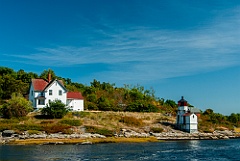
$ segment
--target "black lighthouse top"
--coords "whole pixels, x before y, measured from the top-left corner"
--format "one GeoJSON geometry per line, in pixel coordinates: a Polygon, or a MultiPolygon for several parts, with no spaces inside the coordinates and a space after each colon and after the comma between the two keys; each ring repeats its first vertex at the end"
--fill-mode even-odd
{"type": "Polygon", "coordinates": [[[181,100],[178,101],[178,106],[188,106],[188,104],[186,100],[185,100],[183,96],[182,96],[181,100]]]}

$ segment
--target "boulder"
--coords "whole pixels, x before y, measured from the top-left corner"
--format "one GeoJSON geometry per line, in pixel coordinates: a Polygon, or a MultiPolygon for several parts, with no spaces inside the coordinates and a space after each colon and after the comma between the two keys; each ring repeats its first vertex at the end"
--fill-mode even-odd
{"type": "Polygon", "coordinates": [[[16,132],[13,130],[5,130],[2,132],[2,136],[5,137],[10,137],[16,132]]]}

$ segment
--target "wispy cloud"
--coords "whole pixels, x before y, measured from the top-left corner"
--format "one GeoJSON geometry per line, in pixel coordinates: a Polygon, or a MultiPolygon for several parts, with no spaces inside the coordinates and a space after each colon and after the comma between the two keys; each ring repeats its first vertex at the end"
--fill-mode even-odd
{"type": "Polygon", "coordinates": [[[105,24],[109,30],[95,30],[95,31],[108,37],[92,41],[90,45],[78,47],[76,46],[63,46],[52,48],[38,48],[35,53],[28,55],[11,55],[20,58],[27,63],[31,63],[49,66],[69,66],[79,64],[91,64],[100,63],[111,64],[113,70],[95,73],[94,76],[107,75],[112,79],[141,80],[155,80],[186,75],[213,70],[235,65],[240,65],[240,50],[239,46],[240,38],[240,13],[234,9],[232,17],[218,17],[211,23],[201,28],[197,28],[190,30],[162,30],[157,28],[129,26],[131,27],[118,27],[105,24]]]}

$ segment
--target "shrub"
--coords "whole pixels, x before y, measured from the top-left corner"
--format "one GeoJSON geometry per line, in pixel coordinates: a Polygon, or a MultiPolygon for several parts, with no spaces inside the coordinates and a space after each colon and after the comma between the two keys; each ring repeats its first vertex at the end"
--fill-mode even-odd
{"type": "Polygon", "coordinates": [[[0,119],[0,124],[11,124],[17,123],[21,122],[17,119],[2,119],[1,121],[0,119]]]}
{"type": "Polygon", "coordinates": [[[72,126],[81,126],[82,124],[83,123],[79,120],[73,119],[64,119],[66,120],[61,120],[60,123],[63,124],[69,125],[72,126]]]}
{"type": "Polygon", "coordinates": [[[41,132],[37,130],[28,130],[28,134],[32,135],[33,134],[40,134],[41,132]]]}
{"type": "Polygon", "coordinates": [[[82,118],[87,116],[91,114],[88,112],[80,111],[82,112],[72,112],[72,115],[77,117],[81,117],[82,118]]]}
{"type": "Polygon", "coordinates": [[[63,104],[60,100],[56,100],[54,101],[49,101],[49,102],[46,107],[44,107],[41,111],[42,114],[45,115],[49,116],[51,118],[61,118],[66,115],[69,111],[68,107],[67,109],[65,105],[66,104],[63,104]]]}
{"type": "Polygon", "coordinates": [[[1,132],[5,130],[12,129],[12,125],[6,124],[0,124],[0,132],[1,132]]]}
{"type": "Polygon", "coordinates": [[[42,126],[35,124],[18,124],[13,127],[15,131],[16,130],[23,131],[32,130],[43,131],[44,130],[42,126]]]}
{"type": "Polygon", "coordinates": [[[150,131],[154,133],[159,133],[163,132],[163,128],[157,127],[151,127],[150,131]]]}
{"type": "Polygon", "coordinates": [[[91,102],[85,101],[84,105],[85,109],[92,110],[99,110],[97,105],[95,103],[91,102]]]}
{"type": "Polygon", "coordinates": [[[43,120],[45,121],[41,121],[40,124],[53,124],[55,122],[51,120],[43,120]]]}
{"type": "Polygon", "coordinates": [[[69,133],[69,128],[70,130],[71,126],[63,124],[55,124],[53,125],[49,125],[43,126],[45,132],[49,134],[52,133],[59,133],[57,132],[69,133]]]}
{"type": "Polygon", "coordinates": [[[120,121],[121,122],[131,126],[142,126],[143,124],[143,123],[142,119],[138,119],[134,117],[125,116],[121,118],[120,121]]]}
{"type": "Polygon", "coordinates": [[[31,102],[27,100],[22,96],[19,94],[13,93],[11,98],[8,102],[4,103],[0,110],[4,118],[11,118],[15,117],[17,118],[26,116],[27,114],[33,110],[32,105],[31,107],[31,102]]]}
{"type": "Polygon", "coordinates": [[[129,104],[126,108],[125,111],[134,112],[158,112],[159,110],[157,107],[151,104],[145,103],[141,101],[137,101],[139,102],[134,102],[129,104]]]}
{"type": "Polygon", "coordinates": [[[114,132],[105,128],[100,128],[93,126],[85,126],[86,130],[86,132],[91,133],[95,133],[109,137],[113,136],[114,134],[114,132]]]}

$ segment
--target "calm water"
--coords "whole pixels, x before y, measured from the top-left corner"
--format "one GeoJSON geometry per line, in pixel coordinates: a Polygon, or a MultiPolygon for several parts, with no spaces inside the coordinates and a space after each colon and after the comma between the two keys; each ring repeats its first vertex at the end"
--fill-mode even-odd
{"type": "Polygon", "coordinates": [[[32,146],[0,145],[0,161],[15,161],[20,160],[24,161],[29,160],[75,160],[73,161],[82,160],[190,160],[194,161],[199,160],[240,160],[240,140],[238,139],[236,140],[216,140],[212,141],[208,140],[196,141],[183,141],[173,142],[151,143],[129,143],[107,144],[85,145],[38,145],[32,146]]]}

